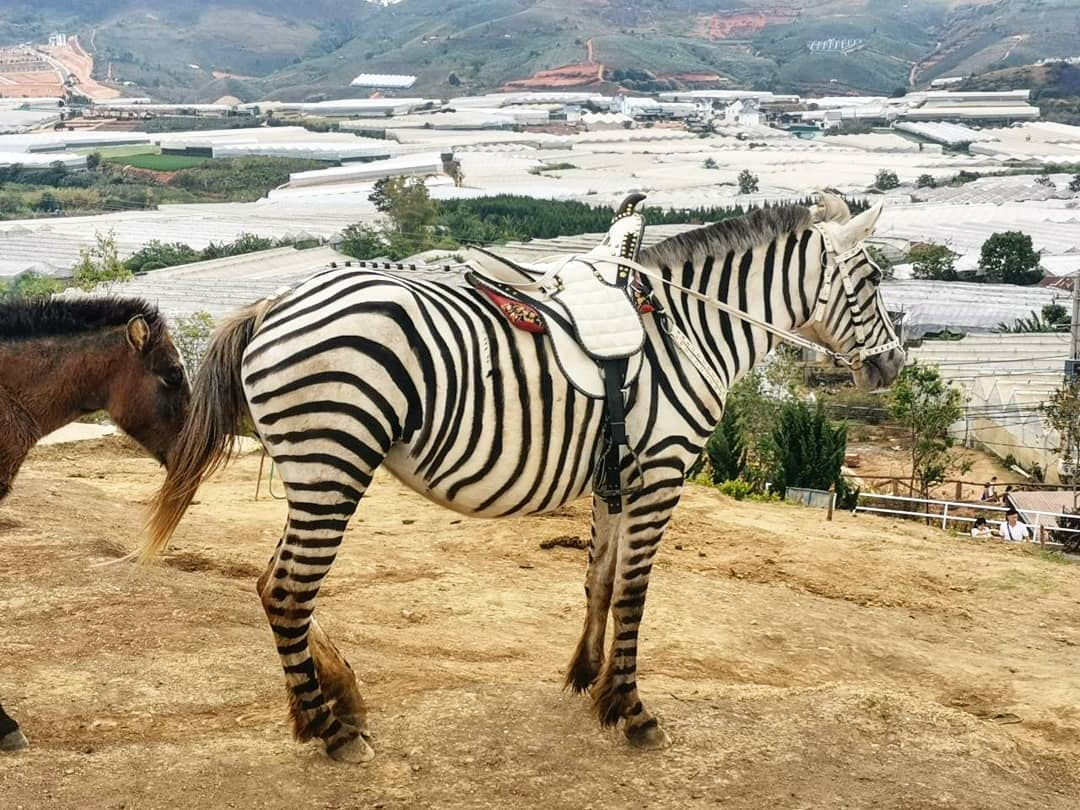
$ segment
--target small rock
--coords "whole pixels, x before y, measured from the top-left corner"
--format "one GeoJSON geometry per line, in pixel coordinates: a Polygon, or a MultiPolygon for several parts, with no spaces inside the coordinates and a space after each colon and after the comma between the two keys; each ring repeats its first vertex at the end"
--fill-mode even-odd
{"type": "Polygon", "coordinates": [[[403,525],[410,525],[416,523],[415,519],[404,519],[401,521],[403,525]]]}
{"type": "Polygon", "coordinates": [[[677,550],[683,550],[683,545],[681,544],[675,544],[674,548],[677,550]]]}
{"type": "Polygon", "coordinates": [[[702,558],[706,557],[706,553],[703,551],[699,551],[698,554],[698,556],[702,558]]]}

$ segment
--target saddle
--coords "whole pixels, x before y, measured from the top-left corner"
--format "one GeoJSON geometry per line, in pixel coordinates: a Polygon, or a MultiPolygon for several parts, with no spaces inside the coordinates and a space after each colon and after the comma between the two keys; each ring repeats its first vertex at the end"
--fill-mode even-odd
{"type": "Polygon", "coordinates": [[[628,444],[625,426],[625,392],[641,371],[645,334],[641,314],[654,311],[649,296],[630,269],[609,260],[621,258],[635,261],[641,244],[645,220],[635,209],[646,196],[632,193],[620,205],[604,240],[590,253],[523,266],[481,248],[468,248],[466,258],[471,268],[465,278],[517,328],[548,336],[558,364],[570,383],[580,394],[604,401],[604,441],[596,471],[593,490],[606,500],[611,514],[620,513],[625,492],[621,486],[619,473],[623,450],[628,444]]]}

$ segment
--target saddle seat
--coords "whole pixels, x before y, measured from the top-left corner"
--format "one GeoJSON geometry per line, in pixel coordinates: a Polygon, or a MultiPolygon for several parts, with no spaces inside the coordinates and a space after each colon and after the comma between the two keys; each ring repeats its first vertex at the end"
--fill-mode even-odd
{"type": "Polygon", "coordinates": [[[617,216],[603,242],[585,255],[563,257],[527,265],[516,263],[481,248],[468,248],[465,258],[472,269],[465,276],[516,328],[550,337],[559,366],[576,389],[590,397],[605,398],[605,389],[601,365],[607,361],[628,361],[623,388],[632,383],[640,372],[645,335],[641,314],[653,311],[645,294],[628,269],[608,261],[595,260],[637,256],[644,220],[631,210],[617,216]]]}

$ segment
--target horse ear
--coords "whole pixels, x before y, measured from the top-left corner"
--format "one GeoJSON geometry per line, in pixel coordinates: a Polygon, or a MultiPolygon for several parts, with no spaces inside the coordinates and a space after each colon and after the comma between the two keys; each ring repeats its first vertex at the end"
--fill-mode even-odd
{"type": "Polygon", "coordinates": [[[143,352],[147,345],[150,334],[150,329],[144,317],[140,315],[132,318],[127,325],[127,339],[130,345],[139,353],[143,352]]]}
{"type": "Polygon", "coordinates": [[[813,209],[814,222],[835,222],[843,224],[849,222],[851,218],[850,209],[844,200],[838,195],[822,190],[817,193],[818,200],[813,209]]]}
{"type": "Polygon", "coordinates": [[[846,244],[853,246],[860,243],[873,234],[874,230],[883,210],[883,205],[880,203],[859,215],[843,226],[844,235],[846,244]]]}

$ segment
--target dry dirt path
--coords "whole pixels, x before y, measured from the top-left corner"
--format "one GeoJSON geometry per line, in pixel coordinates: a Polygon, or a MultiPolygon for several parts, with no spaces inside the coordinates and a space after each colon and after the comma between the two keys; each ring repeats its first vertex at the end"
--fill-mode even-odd
{"type": "Polygon", "coordinates": [[[583,550],[537,548],[555,535],[588,535],[586,503],[577,503],[551,516],[513,521],[472,521],[427,503],[387,476],[379,476],[356,518],[318,606],[322,623],[358,670],[369,705],[378,758],[361,768],[334,764],[314,744],[296,745],[286,734],[282,675],[252,584],[275,543],[285,511],[277,500],[251,500],[258,457],[247,456],[206,485],[163,566],[92,568],[134,546],[143,503],[161,478],[157,467],[115,438],[36,450],[0,511],[0,700],[22,722],[34,748],[0,758],[0,805],[4,810],[194,808],[640,807],[809,808],[1076,808],[1080,782],[1080,570],[1019,548],[945,537],[921,526],[844,515],[828,526],[817,512],[781,505],[738,504],[704,489],[690,488],[656,564],[641,647],[642,693],[675,740],[663,753],[631,752],[619,734],[598,729],[584,700],[561,692],[562,669],[576,640],[582,616],[583,550]]]}

